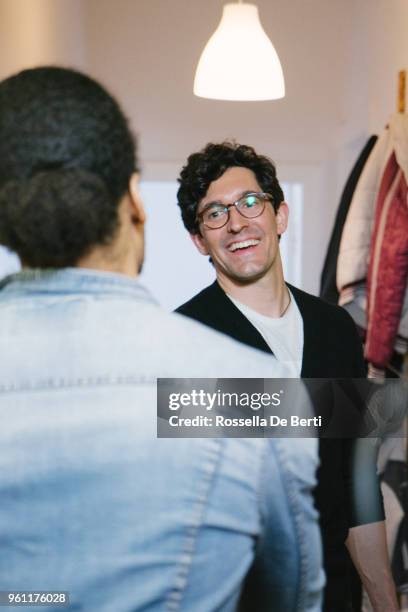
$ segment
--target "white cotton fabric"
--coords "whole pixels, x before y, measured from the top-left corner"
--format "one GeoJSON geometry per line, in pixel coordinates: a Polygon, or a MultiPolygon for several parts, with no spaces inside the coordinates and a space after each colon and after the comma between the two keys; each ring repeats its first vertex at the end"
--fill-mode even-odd
{"type": "Polygon", "coordinates": [[[288,377],[292,378],[296,378],[300,377],[302,365],[303,347],[304,342],[303,323],[302,317],[293,295],[289,292],[291,297],[291,301],[287,310],[282,317],[275,318],[263,315],[228,295],[229,298],[242,313],[252,324],[262,336],[272,351],[279,362],[285,365],[289,372],[288,377]]]}

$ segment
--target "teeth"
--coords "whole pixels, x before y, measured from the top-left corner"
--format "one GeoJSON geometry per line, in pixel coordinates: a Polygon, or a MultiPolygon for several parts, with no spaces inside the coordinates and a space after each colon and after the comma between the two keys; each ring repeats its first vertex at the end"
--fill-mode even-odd
{"type": "Polygon", "coordinates": [[[245,248],[251,246],[256,246],[261,241],[252,239],[253,240],[245,240],[247,241],[233,243],[229,248],[230,251],[233,252],[239,249],[245,248]]]}

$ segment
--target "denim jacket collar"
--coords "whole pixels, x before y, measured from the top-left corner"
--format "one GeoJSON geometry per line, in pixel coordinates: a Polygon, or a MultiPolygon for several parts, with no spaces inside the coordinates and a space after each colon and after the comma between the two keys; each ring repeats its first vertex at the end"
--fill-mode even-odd
{"type": "Polygon", "coordinates": [[[98,295],[121,295],[131,297],[140,301],[158,304],[150,293],[140,282],[138,278],[134,278],[118,273],[81,268],[66,268],[62,269],[26,269],[20,272],[8,276],[0,282],[0,291],[17,296],[33,293],[56,293],[73,294],[84,293],[98,295]]]}

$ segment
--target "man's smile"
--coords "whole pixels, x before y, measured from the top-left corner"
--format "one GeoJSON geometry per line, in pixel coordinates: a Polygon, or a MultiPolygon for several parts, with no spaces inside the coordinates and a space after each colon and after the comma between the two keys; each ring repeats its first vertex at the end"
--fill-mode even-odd
{"type": "Polygon", "coordinates": [[[260,240],[258,239],[246,239],[248,240],[240,241],[236,241],[228,245],[227,249],[231,252],[239,251],[244,250],[248,250],[249,248],[257,246],[260,242],[260,240]]]}

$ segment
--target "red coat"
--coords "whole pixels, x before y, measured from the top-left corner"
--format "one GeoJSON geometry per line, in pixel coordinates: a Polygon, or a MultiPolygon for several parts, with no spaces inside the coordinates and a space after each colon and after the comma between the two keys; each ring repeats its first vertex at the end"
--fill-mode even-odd
{"type": "Polygon", "coordinates": [[[397,161],[394,151],[387,162],[381,182],[376,205],[374,228],[371,242],[367,289],[367,332],[365,354],[367,360],[377,367],[385,367],[391,358],[399,326],[407,284],[408,272],[408,195],[407,182],[403,171],[397,161]]]}

